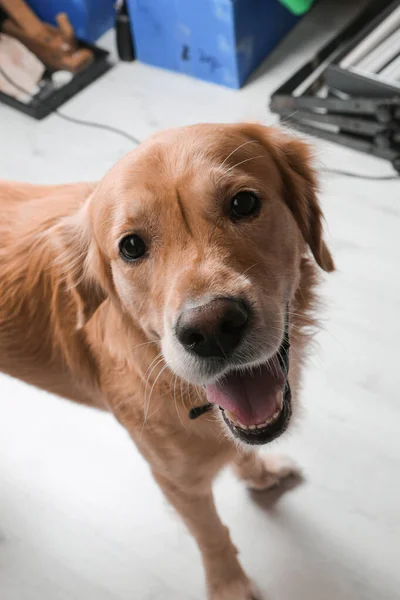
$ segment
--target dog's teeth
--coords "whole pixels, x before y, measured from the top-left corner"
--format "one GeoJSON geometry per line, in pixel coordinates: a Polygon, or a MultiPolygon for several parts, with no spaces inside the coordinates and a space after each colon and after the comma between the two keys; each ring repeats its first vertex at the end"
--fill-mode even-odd
{"type": "Polygon", "coordinates": [[[227,410],[226,409],[225,414],[225,415],[234,426],[236,428],[240,428],[246,430],[250,427],[240,422],[237,417],[236,414],[231,411],[227,410]]]}
{"type": "MultiPolygon", "coordinates": [[[[239,421],[235,413],[231,411],[227,410],[225,411],[225,415],[232,424],[235,429],[240,429],[246,431],[253,431],[258,429],[262,429],[275,422],[279,416],[282,409],[282,405],[279,405],[272,417],[268,419],[261,423],[257,424],[246,425],[239,421]]],[[[283,400],[283,397],[281,393],[280,397],[281,395],[283,400]]]]}
{"type": "Polygon", "coordinates": [[[279,416],[281,412],[281,410],[282,409],[278,408],[270,419],[268,419],[261,423],[256,425],[257,426],[250,426],[250,428],[255,429],[253,428],[261,429],[276,421],[279,416]]]}

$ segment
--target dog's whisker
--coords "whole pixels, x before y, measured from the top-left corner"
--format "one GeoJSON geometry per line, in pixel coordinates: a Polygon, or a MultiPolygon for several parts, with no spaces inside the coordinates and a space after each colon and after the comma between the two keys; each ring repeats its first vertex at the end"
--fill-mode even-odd
{"type": "Polygon", "coordinates": [[[239,166],[250,161],[262,158],[266,158],[265,157],[264,155],[258,155],[256,156],[250,157],[241,161],[230,167],[226,170],[226,173],[228,173],[239,166]]]}
{"type": "Polygon", "coordinates": [[[178,377],[179,376],[175,374],[173,380],[173,396],[175,404],[175,406],[177,401],[176,396],[176,388],[178,377]]]}
{"type": "Polygon", "coordinates": [[[287,121],[288,121],[300,111],[297,109],[293,111],[289,114],[284,117],[279,120],[280,125],[286,124],[284,125],[289,129],[290,122],[288,125],[287,121]]]}
{"type": "Polygon", "coordinates": [[[183,392],[183,381],[180,377],[180,399],[183,405],[185,405],[184,401],[183,392]]]}
{"type": "Polygon", "coordinates": [[[142,343],[141,343],[135,346],[133,346],[132,351],[137,349],[143,346],[154,344],[158,344],[158,340],[151,340],[153,341],[149,341],[142,343]]]}
{"type": "MultiPolygon", "coordinates": [[[[183,422],[180,414],[177,402],[176,391],[176,385],[178,377],[178,375],[175,375],[174,377],[173,392],[173,396],[175,408],[178,418],[183,428],[187,430],[186,426],[183,422]]],[[[186,411],[186,406],[184,402],[182,397],[181,396],[183,407],[184,405],[184,407],[186,411]]]]}
{"type": "Polygon", "coordinates": [[[237,279],[240,280],[240,278],[246,275],[252,268],[256,267],[259,263],[255,263],[253,264],[247,268],[242,272],[238,275],[237,279]]]}
{"type": "MultiPolygon", "coordinates": [[[[148,401],[146,400],[147,396],[147,394],[145,394],[144,405],[143,417],[142,434],[143,434],[144,427],[147,426],[148,419],[150,406],[151,396],[151,394],[154,388],[155,383],[153,381],[153,385],[151,389],[148,401]]],[[[154,366],[151,371],[147,380],[146,385],[146,393],[147,391],[148,387],[148,382],[152,372],[162,363],[164,359],[160,359],[154,366]]],[[[164,367],[163,367],[158,374],[155,380],[156,381],[164,369],[164,367]]],[[[165,365],[166,369],[167,365],[165,365]]]]}
{"type": "Polygon", "coordinates": [[[232,156],[240,149],[247,145],[257,143],[257,140],[247,140],[247,141],[243,143],[238,146],[225,158],[220,167],[222,169],[231,156],[232,156]]]}
{"type": "Polygon", "coordinates": [[[148,373],[155,361],[161,357],[162,356],[162,352],[160,351],[154,358],[153,360],[148,367],[145,373],[145,377],[146,377],[148,373]]]}
{"type": "Polygon", "coordinates": [[[148,411],[149,413],[150,404],[153,392],[158,380],[164,371],[168,368],[168,364],[165,364],[161,369],[155,379],[152,385],[149,396],[147,412],[146,419],[147,421],[148,411]]]}
{"type": "Polygon", "coordinates": [[[199,399],[200,399],[201,402],[204,402],[205,399],[201,394],[197,385],[196,387],[195,385],[195,389],[199,399]]]}
{"type": "Polygon", "coordinates": [[[146,379],[144,389],[144,417],[142,431],[147,422],[147,418],[148,414],[149,406],[147,403],[147,396],[148,384],[152,373],[156,367],[164,361],[164,359],[161,355],[161,351],[153,360],[147,370],[145,374],[146,379]]]}
{"type": "Polygon", "coordinates": [[[193,402],[191,395],[191,391],[192,387],[188,381],[187,384],[187,395],[189,402],[189,403],[192,409],[194,407],[193,402]]]}

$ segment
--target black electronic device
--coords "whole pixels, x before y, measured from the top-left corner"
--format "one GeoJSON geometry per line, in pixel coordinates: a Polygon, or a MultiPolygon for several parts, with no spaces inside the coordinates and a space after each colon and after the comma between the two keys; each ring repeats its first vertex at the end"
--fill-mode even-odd
{"type": "Polygon", "coordinates": [[[301,68],[271,96],[270,109],[280,115],[281,119],[304,132],[364,152],[389,160],[396,171],[400,172],[400,67],[398,82],[394,76],[400,59],[400,0],[393,1],[375,0],[333,40],[329,43],[301,68]],[[382,51],[375,43],[377,39],[383,47],[382,51]],[[394,41],[392,47],[386,42],[389,38],[394,41]],[[393,61],[393,69],[384,62],[393,61]],[[392,72],[392,82],[388,78],[388,72],[392,72]],[[384,39],[385,27],[389,36],[384,39]],[[371,74],[366,68],[372,65],[371,74]]]}
{"type": "MultiPolygon", "coordinates": [[[[109,60],[109,52],[92,45],[80,41],[81,46],[89,48],[93,53],[93,59],[92,63],[80,72],[74,74],[71,80],[61,87],[55,89],[51,82],[51,77],[49,73],[48,79],[45,74],[40,84],[40,88],[39,92],[30,98],[29,102],[22,102],[15,98],[0,91],[0,101],[38,120],[45,118],[84,88],[97,79],[111,68],[112,64],[109,60]]],[[[2,74],[7,76],[7,72],[2,74]]]]}

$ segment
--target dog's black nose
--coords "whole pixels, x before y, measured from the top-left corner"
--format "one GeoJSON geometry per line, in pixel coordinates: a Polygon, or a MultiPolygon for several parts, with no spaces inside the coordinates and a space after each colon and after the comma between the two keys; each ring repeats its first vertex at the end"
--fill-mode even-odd
{"type": "Polygon", "coordinates": [[[185,349],[199,356],[207,358],[215,357],[226,358],[232,353],[242,340],[249,320],[249,309],[243,301],[232,298],[216,298],[183,310],[176,325],[176,336],[185,349]]]}

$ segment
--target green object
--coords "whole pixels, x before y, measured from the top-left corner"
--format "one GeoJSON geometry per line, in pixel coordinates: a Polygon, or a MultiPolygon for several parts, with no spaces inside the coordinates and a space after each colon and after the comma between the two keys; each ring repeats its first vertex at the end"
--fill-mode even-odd
{"type": "Polygon", "coordinates": [[[315,0],[279,0],[282,4],[286,6],[290,11],[296,15],[301,15],[307,12],[313,4],[315,0]]]}

